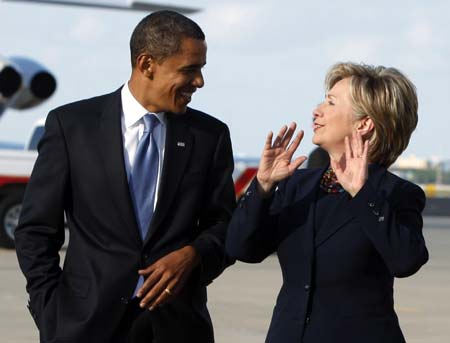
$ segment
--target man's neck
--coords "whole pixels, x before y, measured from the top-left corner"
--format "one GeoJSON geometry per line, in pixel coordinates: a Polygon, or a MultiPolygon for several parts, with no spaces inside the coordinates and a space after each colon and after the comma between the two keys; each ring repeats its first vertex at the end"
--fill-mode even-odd
{"type": "Polygon", "coordinates": [[[149,101],[148,96],[151,91],[149,90],[148,85],[144,84],[138,80],[137,80],[132,76],[130,80],[128,82],[128,87],[132,95],[143,107],[147,109],[148,112],[154,113],[161,112],[149,101]]]}

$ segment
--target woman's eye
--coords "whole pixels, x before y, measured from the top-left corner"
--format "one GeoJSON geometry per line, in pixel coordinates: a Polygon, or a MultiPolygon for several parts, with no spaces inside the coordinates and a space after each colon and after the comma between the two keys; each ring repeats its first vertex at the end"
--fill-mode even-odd
{"type": "Polygon", "coordinates": [[[330,105],[334,105],[333,101],[329,100],[328,103],[330,105]]]}

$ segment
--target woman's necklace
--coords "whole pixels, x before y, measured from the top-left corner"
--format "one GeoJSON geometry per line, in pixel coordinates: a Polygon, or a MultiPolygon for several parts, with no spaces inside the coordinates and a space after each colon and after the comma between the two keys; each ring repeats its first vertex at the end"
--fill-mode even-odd
{"type": "Polygon", "coordinates": [[[334,172],[331,167],[329,167],[322,176],[320,183],[320,188],[323,190],[328,193],[340,193],[345,191],[338,181],[335,173],[334,172]]]}

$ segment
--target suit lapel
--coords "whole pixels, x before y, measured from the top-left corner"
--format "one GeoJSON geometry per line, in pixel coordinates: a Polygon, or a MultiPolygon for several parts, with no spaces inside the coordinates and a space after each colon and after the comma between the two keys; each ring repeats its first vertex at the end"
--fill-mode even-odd
{"type": "Polygon", "coordinates": [[[322,215],[326,217],[321,226],[317,231],[317,234],[315,238],[315,243],[316,247],[323,243],[326,240],[337,231],[345,224],[353,218],[355,214],[350,212],[348,204],[346,200],[341,200],[339,204],[330,212],[322,215]]]}
{"type": "Polygon", "coordinates": [[[311,260],[313,258],[314,246],[315,209],[315,204],[317,200],[317,191],[321,177],[327,168],[328,167],[323,168],[311,169],[304,172],[312,174],[304,174],[303,178],[297,181],[296,182],[296,189],[294,197],[292,201],[288,200],[294,206],[292,210],[293,215],[292,220],[299,220],[299,222],[294,224],[296,227],[301,226],[304,233],[300,242],[302,248],[298,252],[304,251],[311,260]],[[303,218],[307,218],[307,222],[303,222],[303,218]]]}
{"type": "Polygon", "coordinates": [[[150,226],[149,234],[145,240],[144,244],[148,242],[158,229],[169,208],[180,182],[190,157],[193,145],[193,136],[188,127],[189,114],[178,115],[167,113],[167,126],[164,159],[162,173],[160,180],[160,185],[158,193],[158,200],[150,226]]]}
{"type": "MultiPolygon", "coordinates": [[[[339,203],[329,214],[323,214],[327,216],[324,221],[317,234],[315,240],[315,246],[317,247],[324,242],[336,232],[340,229],[348,222],[355,217],[356,213],[350,211],[349,201],[353,200],[344,201],[339,203]]],[[[367,182],[371,185],[374,190],[377,190],[384,174],[385,169],[375,164],[371,164],[369,167],[369,173],[367,182]]]]}
{"type": "Polygon", "coordinates": [[[125,227],[130,230],[130,232],[138,242],[142,242],[140,237],[135,215],[130,195],[126,171],[124,163],[123,138],[121,124],[121,94],[119,89],[111,95],[105,105],[104,110],[100,118],[100,148],[107,179],[116,208],[124,222],[125,227]]]}
{"type": "Polygon", "coordinates": [[[297,188],[295,197],[294,202],[297,202],[310,196],[309,200],[311,203],[316,201],[317,197],[317,192],[315,191],[319,188],[319,183],[324,172],[327,170],[328,166],[327,167],[321,168],[309,169],[312,175],[305,175],[305,177],[307,182],[298,181],[296,186],[297,188]]]}
{"type": "Polygon", "coordinates": [[[305,185],[299,185],[299,187],[303,188],[304,195],[301,197],[309,197],[310,199],[305,203],[309,204],[307,219],[308,217],[309,219],[306,224],[305,231],[305,238],[302,243],[302,250],[306,252],[306,256],[310,259],[310,265],[313,259],[314,253],[314,237],[315,233],[314,230],[316,218],[316,206],[315,206],[317,199],[317,190],[319,186],[320,180],[323,174],[328,167],[317,169],[316,173],[312,176],[310,182],[305,185]]]}

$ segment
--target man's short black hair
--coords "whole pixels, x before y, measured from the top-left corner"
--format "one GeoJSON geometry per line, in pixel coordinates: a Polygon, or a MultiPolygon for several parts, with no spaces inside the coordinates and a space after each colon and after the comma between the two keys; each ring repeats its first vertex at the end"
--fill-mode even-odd
{"type": "Polygon", "coordinates": [[[183,15],[173,11],[165,10],[155,12],[143,18],[133,31],[130,41],[131,63],[134,68],[138,57],[141,53],[146,53],[153,57],[157,62],[161,62],[166,58],[175,54],[179,51],[181,44],[182,38],[189,38],[205,40],[205,35],[199,26],[192,20],[183,15]]]}

